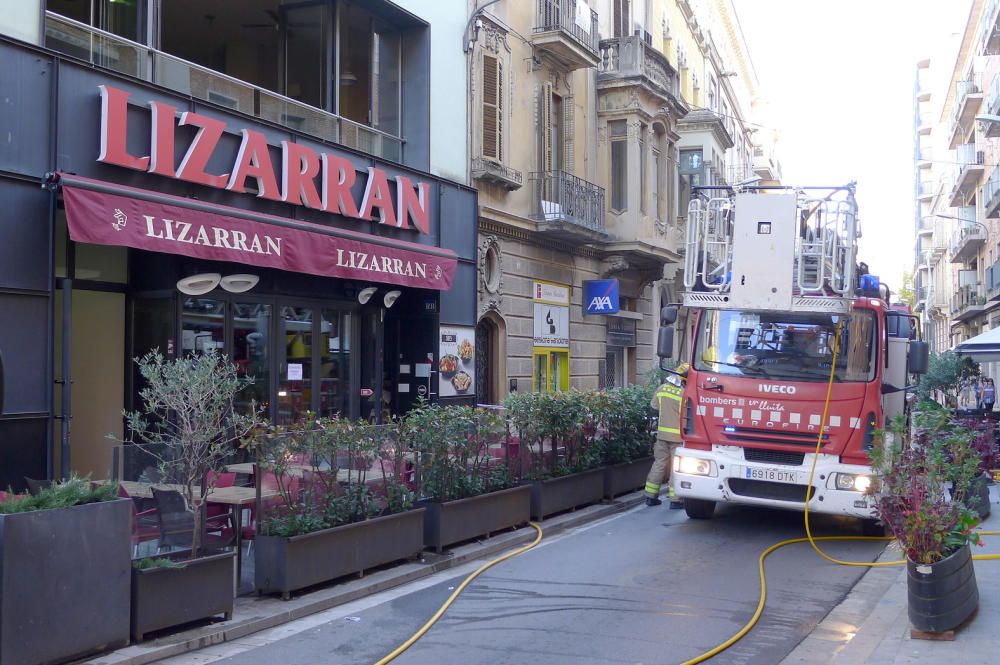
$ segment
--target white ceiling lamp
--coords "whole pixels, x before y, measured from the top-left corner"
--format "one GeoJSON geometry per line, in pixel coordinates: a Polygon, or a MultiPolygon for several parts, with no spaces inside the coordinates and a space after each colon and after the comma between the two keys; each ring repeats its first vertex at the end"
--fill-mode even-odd
{"type": "Polygon", "coordinates": [[[213,290],[219,285],[222,278],[221,274],[217,273],[204,273],[190,276],[182,279],[177,282],[177,289],[184,294],[194,296],[203,295],[213,290]]]}
{"type": "Polygon", "coordinates": [[[383,301],[386,308],[391,308],[401,294],[401,290],[392,290],[385,294],[383,301]]]}
{"type": "Polygon", "coordinates": [[[359,303],[363,305],[367,303],[377,290],[377,287],[367,287],[358,292],[358,299],[359,303]]]}
{"type": "Polygon", "coordinates": [[[259,276],[251,274],[235,274],[226,276],[221,279],[221,285],[223,289],[231,293],[243,293],[251,289],[259,283],[259,276]]]}

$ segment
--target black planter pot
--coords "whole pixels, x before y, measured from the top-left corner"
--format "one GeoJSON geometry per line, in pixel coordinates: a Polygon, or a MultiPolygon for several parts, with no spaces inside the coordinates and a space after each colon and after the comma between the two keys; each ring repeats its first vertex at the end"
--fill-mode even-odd
{"type": "Polygon", "coordinates": [[[442,503],[423,501],[419,504],[426,508],[424,524],[424,546],[440,553],[446,546],[480,536],[487,535],[527,522],[530,518],[531,486],[524,485],[477,496],[442,503]]]}
{"type": "Polygon", "coordinates": [[[4,665],[41,665],[67,661],[93,652],[127,645],[129,633],[129,586],[131,545],[130,534],[131,506],[127,499],[64,508],[14,514],[0,515],[0,662],[4,665]]]}
{"type": "Polygon", "coordinates": [[[644,487],[649,471],[654,459],[651,455],[630,462],[608,466],[604,468],[604,498],[611,499],[622,494],[644,487]]]}
{"type": "Polygon", "coordinates": [[[967,545],[935,564],[923,565],[907,561],[908,607],[909,620],[915,629],[928,632],[940,632],[953,629],[969,618],[978,606],[979,595],[970,547],[967,545]]]}
{"type": "Polygon", "coordinates": [[[226,552],[176,562],[182,566],[178,568],[154,568],[132,571],[132,589],[131,632],[133,641],[140,642],[146,633],[221,615],[227,620],[232,617],[234,597],[235,553],[226,552]]]}
{"type": "Polygon", "coordinates": [[[603,467],[561,477],[538,481],[531,481],[531,515],[533,519],[540,519],[570,509],[600,501],[604,495],[605,469],[603,467]]]}
{"type": "Polygon", "coordinates": [[[259,593],[281,593],[284,599],[288,599],[290,592],[398,560],[416,556],[424,548],[424,508],[417,509],[293,537],[257,536],[255,547],[255,586],[259,593]]]}

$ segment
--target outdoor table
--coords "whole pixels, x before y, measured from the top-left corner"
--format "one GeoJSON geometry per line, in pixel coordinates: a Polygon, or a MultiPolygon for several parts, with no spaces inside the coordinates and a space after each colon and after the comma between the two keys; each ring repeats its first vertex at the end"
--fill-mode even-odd
{"type": "MultiPolygon", "coordinates": [[[[234,523],[236,548],[237,554],[236,568],[237,590],[242,580],[242,512],[245,507],[256,503],[258,489],[254,487],[244,487],[232,486],[230,487],[218,487],[209,492],[206,498],[206,502],[226,505],[230,506],[234,523]]],[[[278,490],[260,488],[260,495],[262,499],[277,496],[278,490]]]]}

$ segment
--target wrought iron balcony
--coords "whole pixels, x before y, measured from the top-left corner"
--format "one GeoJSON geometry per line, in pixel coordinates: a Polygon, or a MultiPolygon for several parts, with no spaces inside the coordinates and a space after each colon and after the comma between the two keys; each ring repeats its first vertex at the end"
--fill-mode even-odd
{"type": "Polygon", "coordinates": [[[522,185],[522,172],[490,159],[482,158],[475,158],[472,163],[472,170],[471,174],[473,179],[489,182],[496,184],[510,191],[519,189],[522,185]]]}
{"type": "Polygon", "coordinates": [[[986,241],[987,236],[985,227],[977,222],[969,224],[964,224],[954,233],[951,244],[951,263],[965,263],[974,258],[978,251],[986,241]]]}
{"type": "Polygon", "coordinates": [[[598,50],[599,40],[597,11],[586,9],[585,3],[578,7],[577,0],[536,0],[536,19],[531,41],[535,48],[553,57],[569,70],[594,67],[598,64],[598,50]]]}
{"type": "Polygon", "coordinates": [[[605,224],[605,189],[563,171],[531,172],[533,211],[533,217],[538,223],[539,230],[565,240],[587,242],[606,239],[607,235],[605,224]]]}
{"type": "Polygon", "coordinates": [[[956,83],[955,106],[952,118],[950,147],[954,149],[963,142],[982,104],[983,93],[980,75],[974,75],[973,77],[956,83]]]}
{"type": "Polygon", "coordinates": [[[753,150],[753,167],[754,173],[766,181],[773,181],[781,179],[781,165],[770,150],[766,150],[760,146],[755,146],[753,150]]]}
{"type": "Polygon", "coordinates": [[[393,161],[402,161],[403,140],[397,137],[182,59],[51,12],[45,12],[45,47],[88,62],[99,67],[122,73],[231,110],[274,123],[306,134],[353,148],[393,161]]]}
{"type": "Polygon", "coordinates": [[[985,309],[986,297],[977,290],[982,286],[978,284],[974,287],[962,287],[952,296],[951,311],[956,321],[962,322],[973,318],[980,314],[985,309]]]}
{"type": "Polygon", "coordinates": [[[987,218],[993,218],[1000,217],[1000,168],[995,167],[988,181],[982,186],[981,190],[980,199],[983,205],[984,215],[987,218]]]}
{"type": "Polygon", "coordinates": [[[974,195],[979,181],[985,170],[985,151],[979,146],[973,143],[959,145],[956,151],[957,162],[954,185],[951,192],[950,203],[952,207],[964,206],[967,201],[974,195]]]}
{"type": "Polygon", "coordinates": [[[917,199],[928,199],[933,197],[935,188],[933,181],[921,181],[917,187],[917,199]]]}
{"type": "Polygon", "coordinates": [[[639,82],[661,97],[679,97],[679,86],[677,73],[665,56],[638,36],[629,36],[600,40],[600,61],[598,67],[598,84],[613,84],[634,80],[639,82]]]}

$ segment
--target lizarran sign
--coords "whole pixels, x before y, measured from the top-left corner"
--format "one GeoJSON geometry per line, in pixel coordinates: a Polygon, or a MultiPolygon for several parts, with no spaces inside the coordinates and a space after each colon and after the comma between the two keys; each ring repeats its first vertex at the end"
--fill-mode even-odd
{"type": "Polygon", "coordinates": [[[388,175],[382,168],[368,167],[364,193],[358,202],[350,192],[357,178],[355,167],[348,158],[325,152],[318,153],[309,146],[282,140],[280,182],[270,156],[267,139],[261,132],[241,128],[242,140],[230,172],[222,174],[209,173],[206,169],[227,127],[221,120],[192,112],[181,112],[172,105],[157,101],[149,101],[151,115],[149,148],[148,155],[130,155],[127,146],[127,114],[129,93],[108,85],[100,85],[101,107],[101,135],[100,162],[235,192],[246,192],[247,179],[255,180],[257,197],[296,205],[404,229],[414,228],[426,234],[430,234],[429,185],[403,176],[395,176],[396,196],[392,196],[388,175]],[[176,129],[183,126],[197,127],[196,132],[178,166],[174,164],[176,129]]]}

